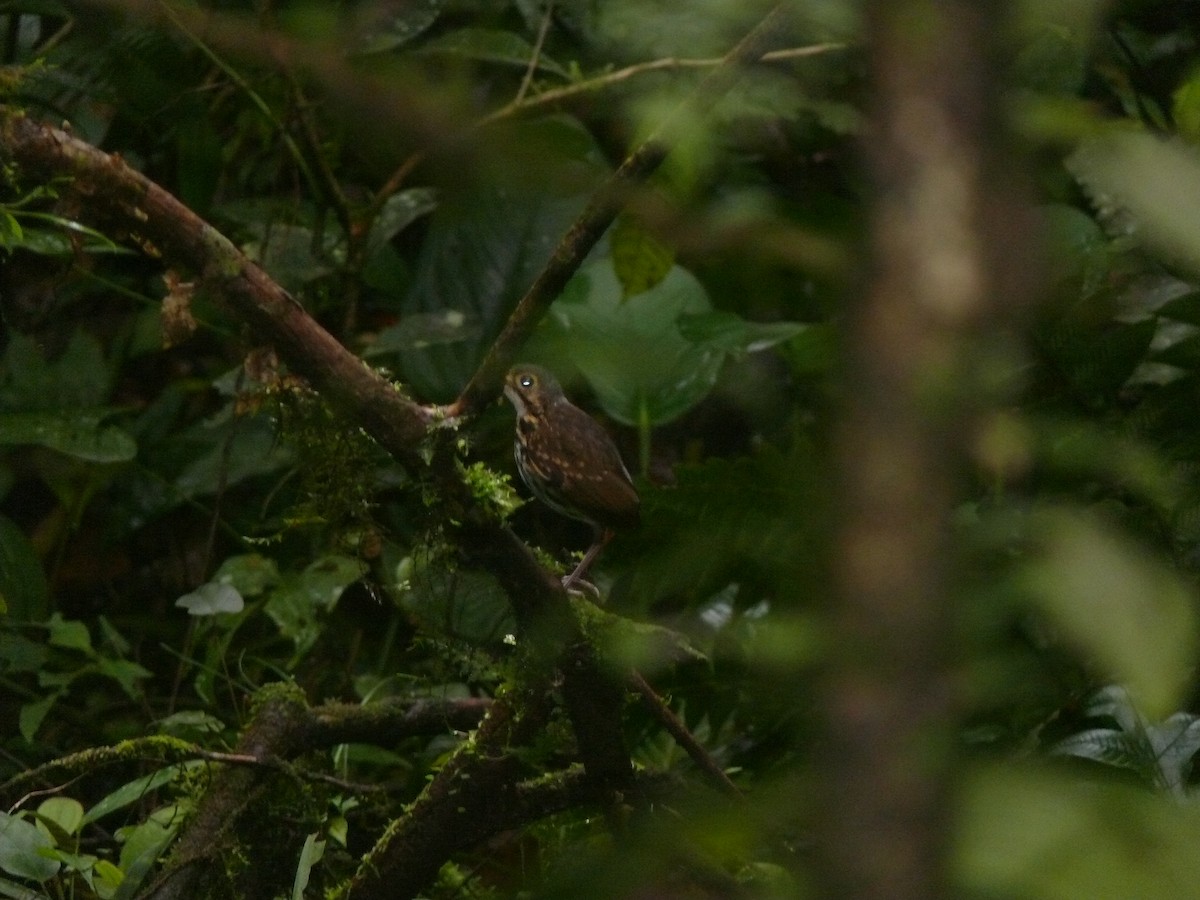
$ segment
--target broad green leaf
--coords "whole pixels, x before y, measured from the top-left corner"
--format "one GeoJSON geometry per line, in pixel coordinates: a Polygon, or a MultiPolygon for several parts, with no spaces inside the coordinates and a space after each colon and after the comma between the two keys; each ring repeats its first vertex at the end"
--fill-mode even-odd
{"type": "Polygon", "coordinates": [[[106,410],[61,409],[61,410],[29,412],[0,412],[0,445],[40,445],[88,462],[107,463],[124,462],[134,459],[137,453],[137,444],[128,433],[116,426],[101,424],[111,414],[106,410]]]}
{"type": "Polygon", "coordinates": [[[39,672],[44,666],[49,657],[49,651],[44,643],[33,641],[15,632],[4,630],[0,632],[0,670],[8,674],[39,672]]]}
{"type": "Polygon", "coordinates": [[[659,284],[672,268],[675,258],[673,250],[658,240],[634,219],[627,215],[621,215],[615,223],[609,236],[613,267],[627,297],[641,293],[659,284]]]}
{"type": "Polygon", "coordinates": [[[1053,284],[1068,297],[1089,297],[1102,286],[1108,275],[1110,266],[1109,239],[1095,219],[1075,207],[1064,204],[1052,204],[1041,207],[1040,214],[1046,230],[1046,254],[1048,273],[1053,284]]]}
{"type": "Polygon", "coordinates": [[[144,800],[148,795],[162,786],[184,775],[187,770],[208,765],[207,761],[191,760],[186,762],[162,768],[122,785],[100,800],[84,814],[83,824],[96,821],[122,808],[144,800]]]}
{"type": "Polygon", "coordinates": [[[1070,736],[1055,744],[1049,752],[1054,755],[1072,756],[1125,768],[1144,776],[1151,775],[1156,764],[1148,743],[1137,733],[1122,732],[1111,729],[1091,729],[1070,736]]]}
{"type": "Polygon", "coordinates": [[[551,308],[545,328],[554,352],[571,361],[587,379],[606,414],[623,423],[659,425],[677,418],[705,397],[715,384],[725,353],[719,348],[695,344],[680,334],[679,321],[683,316],[708,313],[712,307],[702,286],[694,276],[676,265],[656,287],[624,300],[623,291],[609,260],[599,260],[582,268],[551,308]]]}
{"type": "Polygon", "coordinates": [[[554,74],[564,79],[569,77],[568,72],[544,53],[537,53],[532,45],[522,37],[512,32],[496,29],[474,28],[465,28],[448,32],[424,44],[416,51],[417,55],[446,57],[507,65],[525,69],[536,56],[538,69],[554,74]]]}
{"type": "Polygon", "coordinates": [[[264,609],[275,622],[282,634],[295,642],[297,656],[313,646],[320,632],[320,616],[333,609],[345,588],[361,578],[364,573],[361,561],[348,557],[332,555],[311,563],[301,574],[284,576],[279,586],[272,591],[264,609]]]}
{"type": "Polygon", "coordinates": [[[1200,840],[1200,810],[1196,806],[1167,803],[1145,791],[1124,786],[1069,779],[1046,772],[1017,769],[1011,762],[974,776],[965,786],[956,823],[955,894],[965,896],[1022,897],[1043,900],[1078,900],[1082,898],[1169,898],[1190,896],[1200,881],[1200,859],[1194,851],[1200,840]]]}
{"type": "Polygon", "coordinates": [[[725,311],[714,311],[707,313],[680,316],[678,326],[681,334],[694,344],[720,349],[730,355],[740,356],[748,353],[759,352],[795,337],[811,327],[803,323],[789,322],[758,323],[747,321],[733,313],[725,311]]]}
{"type": "Polygon", "coordinates": [[[559,199],[548,196],[485,188],[473,194],[468,205],[445,201],[433,215],[430,230],[419,256],[410,292],[401,305],[402,316],[445,317],[462,325],[453,334],[466,338],[448,343],[426,338],[426,346],[409,348],[399,358],[400,369],[418,397],[441,402],[451,400],[465,384],[513,308],[548,259],[553,248],[582,207],[583,197],[559,199]]]}
{"type": "Polygon", "coordinates": [[[319,839],[318,833],[311,833],[306,837],[296,869],[291,896],[293,900],[304,900],[305,890],[309,882],[312,868],[320,861],[324,854],[325,842],[319,839]]]}
{"type": "Polygon", "coordinates": [[[290,291],[298,291],[306,284],[331,273],[344,253],[337,235],[327,233],[321,241],[312,230],[303,226],[275,223],[266,226],[260,239],[247,243],[243,249],[250,258],[258,262],[277,282],[290,291]]]}
{"type": "MultiPolygon", "coordinates": [[[[49,587],[42,565],[33,547],[19,527],[6,516],[0,515],[0,595],[7,607],[7,615],[17,621],[40,621],[48,612],[49,587]]],[[[9,655],[3,642],[7,639],[18,640],[15,635],[0,635],[0,661],[8,660],[9,655]]],[[[7,645],[10,651],[13,645],[7,645]]]]}
{"type": "Polygon", "coordinates": [[[446,310],[441,312],[417,313],[405,316],[397,323],[382,331],[366,350],[367,357],[389,354],[403,354],[413,351],[477,340],[481,332],[480,323],[457,310],[446,310]]]}
{"type": "Polygon", "coordinates": [[[52,797],[41,803],[36,810],[40,825],[46,821],[52,822],[60,832],[68,836],[76,834],[82,824],[84,812],[82,805],[75,799],[68,797],[52,797]]]}
{"type": "Polygon", "coordinates": [[[1151,134],[1136,132],[1118,132],[1084,142],[1069,160],[1071,169],[1115,228],[1132,233],[1173,261],[1185,265],[1193,272],[1200,272],[1200,224],[1195,213],[1200,207],[1200,149],[1169,142],[1151,134]],[[1127,223],[1122,217],[1122,213],[1131,217],[1127,223]]]}
{"type": "Polygon", "coordinates": [[[110,392],[111,375],[98,341],[84,330],[75,329],[64,352],[52,361],[46,360],[35,339],[19,334],[11,334],[0,369],[0,409],[8,412],[51,411],[66,409],[97,409],[107,400],[110,392]]]}
{"type": "Polygon", "coordinates": [[[434,633],[451,636],[475,645],[494,643],[516,630],[511,603],[494,576],[479,570],[450,571],[443,560],[435,560],[430,563],[420,561],[403,567],[402,582],[396,586],[399,604],[425,628],[434,633]]]}
{"type": "Polygon", "coordinates": [[[117,865],[106,859],[97,859],[94,868],[95,884],[98,895],[104,900],[111,900],[124,879],[124,874],[117,865]]]}
{"type": "Polygon", "coordinates": [[[189,736],[197,734],[218,734],[224,729],[225,725],[219,718],[200,710],[184,710],[161,719],[153,724],[160,733],[181,736],[189,736]]]}
{"type": "Polygon", "coordinates": [[[280,581],[280,574],[274,560],[253,553],[231,557],[225,560],[214,575],[212,581],[226,583],[235,588],[241,595],[249,597],[257,596],[280,581]]]}
{"type": "Polygon", "coordinates": [[[1200,69],[1196,69],[1175,91],[1172,96],[1172,118],[1179,135],[1189,140],[1194,144],[1200,144],[1200,69]]]}
{"type": "Polygon", "coordinates": [[[183,815],[177,806],[168,806],[156,810],[151,817],[135,826],[117,829],[116,838],[123,843],[119,861],[124,877],[112,900],[132,900],[141,884],[174,837],[183,820],[183,815]]]}
{"type": "Polygon", "coordinates": [[[633,59],[650,59],[663,56],[702,57],[724,55],[734,39],[749,30],[762,14],[755,4],[729,3],[724,0],[691,0],[687,2],[663,2],[648,4],[639,0],[609,0],[592,6],[592,22],[607,47],[619,48],[621,54],[633,59]]]}
{"type": "Polygon", "coordinates": [[[19,221],[10,213],[0,208],[0,247],[11,249],[21,244],[23,239],[23,233],[19,221]]]}
{"type": "Polygon", "coordinates": [[[152,677],[153,673],[131,660],[117,659],[101,657],[96,660],[96,665],[98,673],[117,682],[130,699],[140,699],[142,695],[141,687],[138,682],[152,677]]]}
{"type": "Polygon", "coordinates": [[[231,584],[215,580],[201,585],[195,590],[178,598],[175,602],[175,606],[183,608],[192,616],[210,616],[223,613],[230,614],[241,612],[246,604],[241,594],[231,584]]]}
{"type": "Polygon", "coordinates": [[[408,43],[426,31],[439,17],[445,5],[445,0],[424,0],[417,2],[363,7],[371,18],[359,23],[355,45],[355,53],[365,55],[376,54],[389,51],[408,43]]]}
{"type": "Polygon", "coordinates": [[[77,621],[63,619],[60,613],[55,612],[47,623],[49,628],[49,643],[55,646],[78,650],[90,656],[95,655],[88,629],[84,623],[77,621]]]}
{"type": "Polygon", "coordinates": [[[48,850],[53,846],[50,840],[33,824],[21,817],[0,812],[0,869],[13,876],[44,882],[56,875],[60,867],[59,863],[42,855],[39,851],[48,850]]]}
{"type": "Polygon", "coordinates": [[[62,694],[56,692],[48,695],[39,700],[30,702],[22,705],[18,715],[18,728],[23,738],[28,742],[32,743],[35,735],[50,710],[62,694]]]}
{"type": "Polygon", "coordinates": [[[47,895],[42,893],[10,881],[4,878],[0,878],[0,897],[9,898],[9,900],[47,900],[47,895]]]}
{"type": "Polygon", "coordinates": [[[264,415],[232,421],[225,420],[197,425],[188,436],[197,453],[188,457],[190,461],[173,483],[179,498],[191,498],[213,494],[222,486],[230,487],[250,478],[279,470],[291,460],[292,452],[279,442],[273,426],[264,415]]]}
{"type": "Polygon", "coordinates": [[[1023,37],[1012,66],[1011,79],[1024,89],[1062,96],[1072,96],[1079,90],[1086,76],[1089,51],[1089,36],[1086,30],[1069,27],[1054,21],[1041,21],[1030,27],[1023,37]]]}
{"type": "Polygon", "coordinates": [[[437,208],[437,194],[433,188],[412,188],[397,192],[388,198],[380,210],[372,225],[367,242],[367,255],[375,253],[403,230],[419,218],[432,212],[437,208]]]}
{"type": "Polygon", "coordinates": [[[1081,515],[1049,510],[1039,513],[1040,557],[1028,567],[1026,584],[1038,606],[1055,621],[1066,639],[1127,686],[1137,703],[1152,720],[1175,709],[1196,661],[1197,631],[1195,601],[1191,591],[1170,570],[1112,529],[1081,515]]]}

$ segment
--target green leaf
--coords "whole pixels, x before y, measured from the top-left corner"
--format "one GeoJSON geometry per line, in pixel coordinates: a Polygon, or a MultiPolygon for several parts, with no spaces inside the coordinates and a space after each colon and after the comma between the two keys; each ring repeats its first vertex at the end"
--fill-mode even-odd
{"type": "Polygon", "coordinates": [[[781,346],[778,352],[786,360],[797,375],[821,375],[830,371],[836,362],[839,335],[837,328],[829,324],[818,323],[807,325],[790,340],[781,346]]]}
{"type": "Polygon", "coordinates": [[[23,239],[23,233],[19,221],[11,214],[4,209],[0,209],[0,247],[11,249],[21,244],[23,239]]]}
{"type": "Polygon", "coordinates": [[[789,322],[759,323],[746,321],[732,312],[714,311],[707,313],[681,316],[678,322],[680,333],[688,340],[697,345],[719,349],[732,356],[740,356],[748,353],[759,352],[795,337],[811,327],[803,323],[789,322]]]}
{"type": "Polygon", "coordinates": [[[117,829],[116,836],[123,844],[120,856],[120,867],[125,875],[113,900],[132,900],[141,884],[173,838],[184,818],[183,814],[177,806],[172,805],[156,810],[149,819],[135,826],[117,829]]]}
{"type": "Polygon", "coordinates": [[[1017,768],[1011,762],[973,777],[965,787],[956,826],[956,896],[1035,897],[1044,900],[1078,900],[1082,898],[1164,898],[1189,896],[1200,881],[1200,860],[1194,850],[1200,842],[1200,810],[1193,804],[1171,804],[1140,789],[1055,777],[1050,773],[1017,768]]]}
{"type": "Polygon", "coordinates": [[[22,736],[26,741],[31,743],[42,722],[62,693],[57,692],[48,695],[39,700],[24,704],[20,708],[18,719],[18,727],[22,736]]]}
{"type": "Polygon", "coordinates": [[[389,242],[399,233],[419,218],[432,212],[437,208],[437,192],[432,188],[412,188],[397,192],[387,199],[372,224],[367,243],[367,256],[373,254],[389,242]]]}
{"type": "Polygon", "coordinates": [[[424,44],[416,51],[417,55],[448,57],[482,62],[497,63],[525,69],[536,55],[538,70],[552,73],[564,79],[570,78],[568,72],[544,53],[537,53],[530,43],[518,35],[508,31],[482,28],[464,28],[448,32],[424,44]]]}
{"type": "Polygon", "coordinates": [[[0,370],[0,409],[7,411],[52,411],[66,409],[98,409],[107,399],[110,392],[111,376],[98,341],[82,329],[75,329],[63,354],[50,363],[45,359],[33,338],[11,333],[0,370]]]}
{"type": "MultiPolygon", "coordinates": [[[[27,622],[42,620],[48,612],[49,587],[42,565],[33,547],[18,526],[5,516],[0,515],[0,594],[8,608],[7,614],[14,620],[27,622]]],[[[16,641],[16,636],[0,635],[0,659],[8,659],[11,646],[3,643],[9,637],[16,641]]]]}
{"type": "Polygon", "coordinates": [[[8,900],[47,900],[47,895],[0,877],[0,897],[10,898],[8,900]]]}
{"type": "Polygon", "coordinates": [[[49,643],[55,646],[78,650],[90,656],[95,655],[88,629],[84,623],[77,621],[63,619],[60,613],[55,612],[51,617],[47,624],[49,628],[49,643]]]}
{"type": "Polygon", "coordinates": [[[231,421],[222,417],[221,421],[199,424],[186,436],[195,453],[188,456],[189,462],[173,483],[177,497],[189,499],[212,494],[222,487],[231,487],[253,477],[277,471],[291,460],[293,453],[279,442],[272,423],[263,415],[231,421]]]}
{"type": "Polygon", "coordinates": [[[278,282],[289,291],[298,291],[307,284],[333,272],[344,250],[339,241],[340,235],[327,233],[319,242],[314,231],[304,226],[273,223],[264,228],[260,239],[247,243],[243,249],[248,256],[258,262],[278,282]]]}
{"type": "Polygon", "coordinates": [[[97,894],[103,900],[109,900],[114,897],[117,890],[124,881],[124,873],[113,863],[105,859],[98,859],[95,864],[94,871],[97,894]]]}
{"type": "Polygon", "coordinates": [[[195,590],[178,598],[173,605],[186,609],[190,616],[210,616],[224,613],[229,614],[239,613],[245,608],[245,602],[241,594],[230,583],[214,580],[201,585],[195,590]]]}
{"type": "Polygon", "coordinates": [[[297,656],[309,649],[320,634],[320,616],[333,609],[345,588],[361,578],[364,573],[362,562],[349,557],[331,555],[311,563],[301,574],[285,576],[278,587],[271,594],[265,606],[266,611],[275,622],[282,634],[295,642],[297,656]]]}
{"type": "Polygon", "coordinates": [[[21,817],[0,812],[0,869],[14,876],[44,882],[55,876],[60,868],[59,863],[42,855],[40,851],[52,849],[52,843],[39,829],[21,817]]]}
{"type": "Polygon", "coordinates": [[[37,672],[44,667],[49,657],[49,652],[44,644],[30,640],[19,634],[5,630],[0,632],[0,670],[8,674],[37,672]]]}
{"type": "Polygon", "coordinates": [[[54,411],[0,413],[0,445],[34,445],[43,446],[84,461],[102,463],[125,462],[136,458],[137,446],[133,438],[119,427],[102,425],[103,420],[112,413],[106,410],[83,410],[65,409],[54,411]]]}
{"type": "Polygon", "coordinates": [[[1072,756],[1125,768],[1152,779],[1155,767],[1155,760],[1141,735],[1107,729],[1091,729],[1071,736],[1055,744],[1049,752],[1054,755],[1072,756]]]}
{"type": "Polygon", "coordinates": [[[445,5],[445,0],[424,0],[420,2],[364,7],[368,10],[379,10],[374,19],[363,23],[358,30],[355,53],[365,55],[382,53],[401,46],[413,40],[429,28],[439,17],[445,5]]]}
{"type": "Polygon", "coordinates": [[[1026,571],[1026,584],[1034,601],[1061,627],[1065,638],[1128,686],[1137,703],[1153,719],[1175,709],[1196,659],[1197,623],[1192,592],[1168,569],[1119,534],[1095,520],[1070,512],[1045,510],[1037,515],[1042,554],[1026,571]]]}
{"type": "Polygon", "coordinates": [[[1064,204],[1050,204],[1040,208],[1040,215],[1045,224],[1046,238],[1046,257],[1051,283],[1067,297],[1089,297],[1102,286],[1108,276],[1110,266],[1109,239],[1095,219],[1077,208],[1064,204]]]}
{"type": "Polygon", "coordinates": [[[1175,91],[1172,96],[1172,117],[1178,134],[1196,144],[1200,144],[1200,69],[1196,69],[1175,91]]]}
{"type": "Polygon", "coordinates": [[[67,797],[52,797],[41,803],[37,809],[37,816],[39,820],[52,822],[64,834],[70,836],[76,834],[82,825],[84,811],[82,806],[77,800],[67,797]]]}
{"type": "Polygon", "coordinates": [[[554,352],[572,361],[588,380],[606,414],[622,423],[659,425],[677,418],[703,399],[713,387],[725,355],[719,348],[695,344],[683,337],[678,327],[681,316],[709,313],[712,307],[698,279],[676,265],[657,287],[623,300],[623,290],[608,260],[600,260],[582,268],[552,307],[544,329],[554,352]]]}
{"type": "Polygon", "coordinates": [[[425,628],[433,633],[450,636],[475,645],[494,643],[516,630],[510,600],[493,575],[479,570],[452,570],[441,559],[430,561],[419,558],[410,566],[405,566],[404,582],[395,586],[399,604],[425,628]]]}
{"type": "Polygon", "coordinates": [[[1070,167],[1112,228],[1134,234],[1172,261],[1185,265],[1193,272],[1200,272],[1200,224],[1195,213],[1200,207],[1200,156],[1195,149],[1139,132],[1118,132],[1084,142],[1069,160],[1070,167]]]}
{"type": "Polygon", "coordinates": [[[666,276],[674,264],[675,255],[672,249],[655,238],[631,216],[621,215],[615,223],[609,236],[613,266],[626,298],[641,293],[658,285],[666,276]]]}
{"type": "Polygon", "coordinates": [[[280,575],[275,561],[257,554],[246,554],[227,558],[214,575],[212,581],[229,584],[242,595],[248,597],[258,596],[271,587],[279,583],[280,575]]]}
{"type": "Polygon", "coordinates": [[[101,657],[96,662],[97,670],[100,674],[116,681],[129,698],[136,700],[141,698],[143,694],[138,682],[153,677],[153,673],[131,660],[115,659],[101,657]]]}
{"type": "Polygon", "coordinates": [[[189,737],[193,735],[205,735],[218,734],[224,730],[225,725],[219,718],[199,710],[184,710],[161,719],[154,723],[158,732],[181,737],[189,737]]]}
{"type": "Polygon", "coordinates": [[[292,892],[292,900],[304,900],[305,890],[309,882],[312,868],[320,861],[324,854],[325,842],[321,840],[316,832],[307,835],[301,852],[294,878],[292,892]]]}
{"type": "Polygon", "coordinates": [[[186,762],[161,768],[147,775],[142,776],[119,787],[100,800],[85,813],[82,824],[87,824],[98,820],[118,810],[143,800],[154,791],[178,778],[182,777],[188,770],[209,765],[205,760],[191,760],[186,762]]]}

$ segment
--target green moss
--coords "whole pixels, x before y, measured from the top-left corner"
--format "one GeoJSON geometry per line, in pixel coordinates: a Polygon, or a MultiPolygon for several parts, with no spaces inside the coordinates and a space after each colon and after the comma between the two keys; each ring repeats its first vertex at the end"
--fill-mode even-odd
{"type": "Polygon", "coordinates": [[[516,492],[508,475],[496,472],[480,461],[466,465],[460,462],[457,467],[473,497],[488,514],[501,520],[505,519],[524,503],[516,492]]]}
{"type": "Polygon", "coordinates": [[[257,690],[251,698],[250,708],[251,716],[257,715],[263,705],[272,702],[290,702],[303,707],[307,707],[307,700],[302,689],[296,683],[289,681],[267,683],[257,690]]]}

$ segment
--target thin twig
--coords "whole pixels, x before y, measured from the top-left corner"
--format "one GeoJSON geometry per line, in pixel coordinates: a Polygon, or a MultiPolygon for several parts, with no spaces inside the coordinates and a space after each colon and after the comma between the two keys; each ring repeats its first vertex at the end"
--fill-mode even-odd
{"type": "Polygon", "coordinates": [[[724,792],[740,799],[743,795],[741,791],[683,723],[639,672],[633,671],[629,677],[629,684],[639,696],[645,706],[659,723],[689,755],[699,768],[708,774],[724,792]]]}
{"type": "MultiPolygon", "coordinates": [[[[725,62],[726,57],[691,58],[667,57],[632,65],[570,85],[545,91],[526,99],[520,92],[515,100],[483,117],[477,124],[481,126],[556,104],[582,94],[594,92],[644,74],[674,70],[714,68],[725,62]]],[[[846,49],[850,45],[834,42],[769,51],[761,55],[756,61],[766,63],[778,63],[846,49]]]]}
{"type": "Polygon", "coordinates": [[[547,35],[555,3],[551,0],[547,5],[543,16],[530,60],[517,93],[513,102],[519,104],[524,98],[530,89],[534,75],[537,69],[545,39],[547,35]]]}

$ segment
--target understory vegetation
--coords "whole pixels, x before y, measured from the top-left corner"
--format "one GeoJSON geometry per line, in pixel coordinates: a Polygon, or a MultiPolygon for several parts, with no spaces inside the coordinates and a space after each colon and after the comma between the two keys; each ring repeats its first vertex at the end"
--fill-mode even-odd
{"type": "Polygon", "coordinates": [[[629,0],[258,0],[9,0],[0,18],[0,898],[805,898],[1174,898],[1200,896],[1200,812],[1193,762],[1200,745],[1200,10],[1195,0],[1092,2],[629,0]],[[561,589],[593,532],[532,498],[513,464],[514,409],[500,399],[504,373],[518,361],[544,366],[614,437],[641,496],[641,525],[617,532],[579,592],[561,589]]]}

